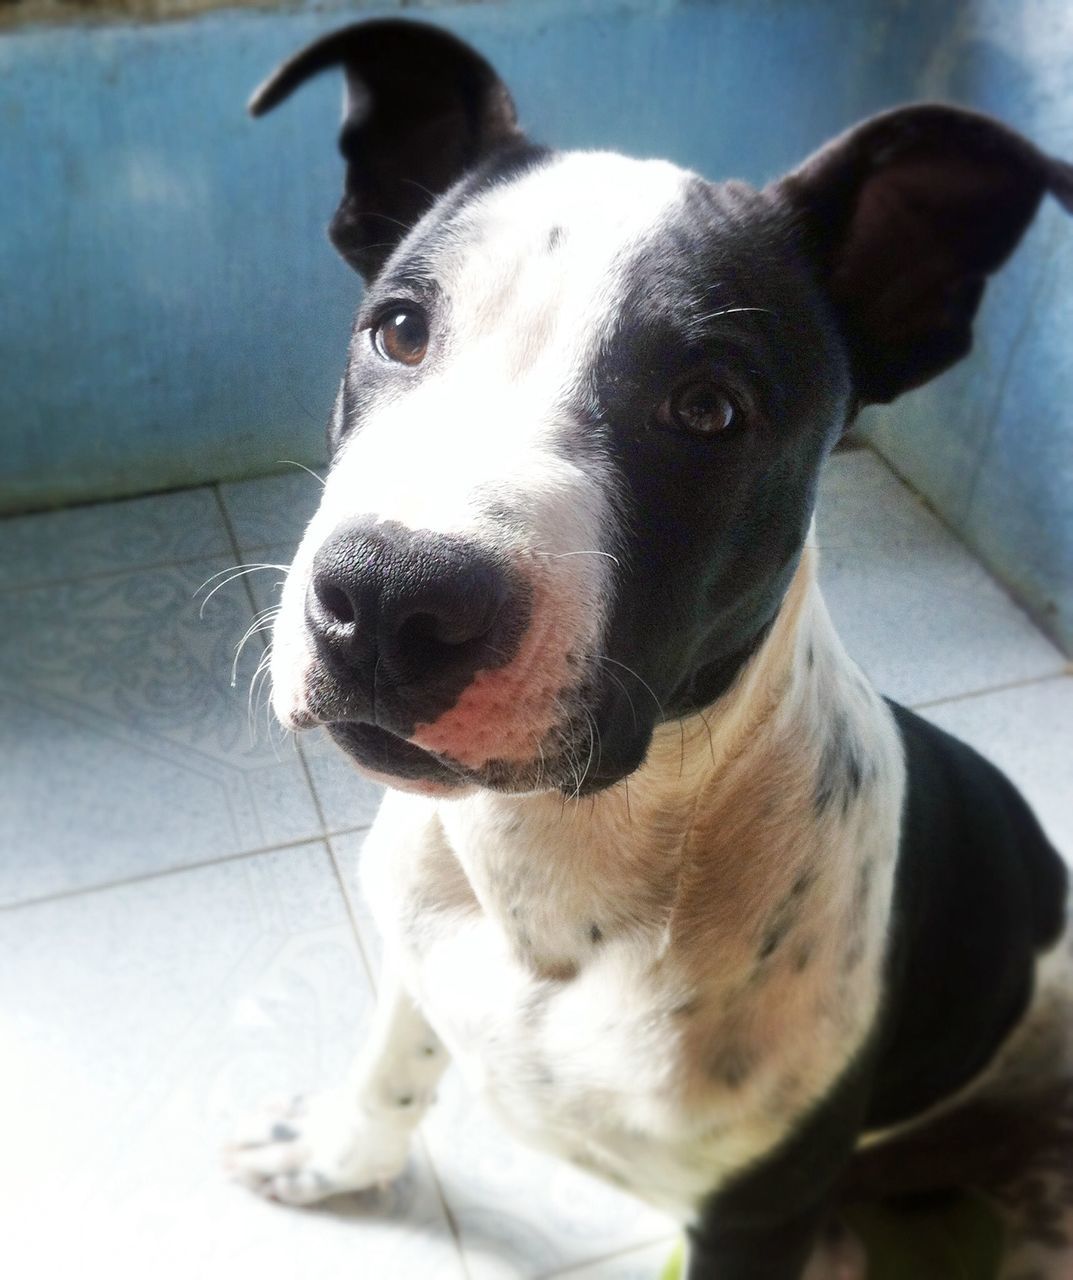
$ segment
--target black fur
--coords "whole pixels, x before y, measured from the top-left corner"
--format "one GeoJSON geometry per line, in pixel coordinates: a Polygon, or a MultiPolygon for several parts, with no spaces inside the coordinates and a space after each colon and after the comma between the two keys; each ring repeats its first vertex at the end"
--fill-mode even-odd
{"type": "MultiPolygon", "coordinates": [[[[867,1173],[876,1160],[874,1154],[853,1155],[859,1132],[886,1128],[912,1118],[960,1089],[985,1067],[1023,1012],[1031,995],[1035,958],[1058,941],[1065,923],[1068,871],[1018,792],[1002,774],[968,746],[893,703],[908,763],[908,794],[900,847],[882,1016],[867,1047],[836,1088],[783,1147],[708,1201],[695,1228],[688,1280],[797,1280],[805,1253],[825,1215],[852,1192],[900,1189],[897,1172],[878,1187],[867,1173]]],[[[932,1160],[930,1190],[941,1186],[943,1162],[932,1160]]],[[[972,1160],[961,1161],[959,1175],[973,1174],[972,1160]]],[[[978,1171],[990,1172],[999,1150],[978,1171]]]]}

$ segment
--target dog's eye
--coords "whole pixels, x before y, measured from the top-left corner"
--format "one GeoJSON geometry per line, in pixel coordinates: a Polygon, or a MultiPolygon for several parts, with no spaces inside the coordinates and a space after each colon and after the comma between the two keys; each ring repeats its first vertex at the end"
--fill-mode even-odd
{"type": "Polygon", "coordinates": [[[688,432],[695,435],[712,436],[728,431],[736,425],[738,418],[737,408],[729,394],[716,384],[704,381],[697,381],[678,388],[660,407],[656,417],[662,426],[688,432]]]}
{"type": "Polygon", "coordinates": [[[426,320],[417,310],[399,308],[385,315],[373,328],[373,342],[378,353],[386,359],[409,366],[415,366],[423,360],[428,348],[429,332],[426,320]]]}

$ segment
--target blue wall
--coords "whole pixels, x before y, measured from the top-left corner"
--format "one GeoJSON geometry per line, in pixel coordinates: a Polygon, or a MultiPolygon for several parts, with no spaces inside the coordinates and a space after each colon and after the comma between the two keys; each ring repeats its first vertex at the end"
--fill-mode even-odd
{"type": "MultiPolygon", "coordinates": [[[[351,17],[399,8],[339,3],[313,11],[299,2],[283,12],[236,10],[164,25],[27,28],[0,37],[0,283],[1,509],[13,510],[264,472],[284,458],[316,462],[359,284],[331,251],[322,231],[336,200],[341,172],[334,145],[340,87],[331,75],[307,88],[282,110],[255,125],[242,112],[248,91],[276,61],[315,34],[351,17]]],[[[859,116],[906,98],[940,95],[993,110],[1055,150],[1073,156],[1073,8],[1064,0],[867,3],[863,0],[517,1],[431,6],[433,17],[478,44],[506,76],[532,134],[557,144],[665,155],[710,175],[766,180],[859,116]]],[[[988,302],[978,352],[971,365],[869,421],[876,443],[1073,645],[1073,364],[1067,313],[1073,280],[1073,226],[1051,209],[988,302]]]]}

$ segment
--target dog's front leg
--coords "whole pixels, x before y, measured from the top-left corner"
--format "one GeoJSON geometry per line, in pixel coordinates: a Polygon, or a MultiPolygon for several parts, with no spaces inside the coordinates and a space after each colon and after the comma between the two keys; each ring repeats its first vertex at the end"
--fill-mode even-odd
{"type": "Polygon", "coordinates": [[[412,1134],[430,1104],[449,1057],[390,964],[384,974],[371,1033],[343,1087],[294,1099],[251,1120],[227,1149],[226,1162],[236,1179],[265,1195],[291,1204],[310,1204],[334,1195],[388,1183],[404,1170],[412,1134]]]}
{"type": "Polygon", "coordinates": [[[783,1222],[759,1220],[756,1225],[728,1227],[715,1214],[689,1231],[686,1280],[803,1280],[819,1234],[821,1214],[809,1212],[783,1222]]]}

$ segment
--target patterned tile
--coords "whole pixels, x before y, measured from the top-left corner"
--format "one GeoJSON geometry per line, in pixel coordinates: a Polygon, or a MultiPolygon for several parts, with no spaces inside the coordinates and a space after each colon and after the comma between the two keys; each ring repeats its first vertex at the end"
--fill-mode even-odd
{"type": "Polygon", "coordinates": [[[0,589],[66,580],[76,581],[87,575],[117,572],[218,554],[231,555],[231,543],[212,489],[203,488],[162,495],[0,520],[0,589]]]}
{"type": "Polygon", "coordinates": [[[0,867],[0,903],[93,885],[320,835],[315,805],[294,747],[248,716],[246,691],[260,652],[248,645],[231,688],[232,653],[251,616],[244,591],[217,592],[200,619],[195,593],[202,582],[230,561],[213,560],[17,592],[18,607],[0,634],[0,816],[7,846],[0,867]]]}
{"type": "Polygon", "coordinates": [[[0,1190],[5,1206],[5,1256],[14,1274],[43,1279],[84,1273],[87,1259],[105,1259],[113,1280],[257,1277],[261,1280],[289,1280],[298,1275],[465,1278],[427,1163],[418,1150],[404,1179],[389,1192],[345,1197],[315,1211],[295,1211],[267,1203],[224,1179],[218,1149],[238,1116],[273,1095],[287,1095],[338,1080],[371,1013],[371,995],[325,849],[317,843],[0,914],[0,997],[5,1085],[18,1090],[19,1106],[7,1117],[0,1190]]]}
{"type": "Polygon", "coordinates": [[[300,469],[294,469],[280,475],[221,485],[220,491],[239,545],[244,555],[256,549],[280,543],[287,549],[285,560],[292,558],[307,523],[316,510],[320,495],[320,484],[317,478],[300,469]]]}
{"type": "Polygon", "coordinates": [[[1011,777],[1023,791],[1052,840],[1073,865],[1073,677],[1068,676],[929,707],[924,714],[938,725],[977,748],[1011,777]]]}
{"type": "Polygon", "coordinates": [[[835,454],[822,479],[818,515],[821,584],[845,647],[884,694],[911,705],[1063,671],[1064,659],[959,542],[873,453],[861,450],[835,454]]]}

